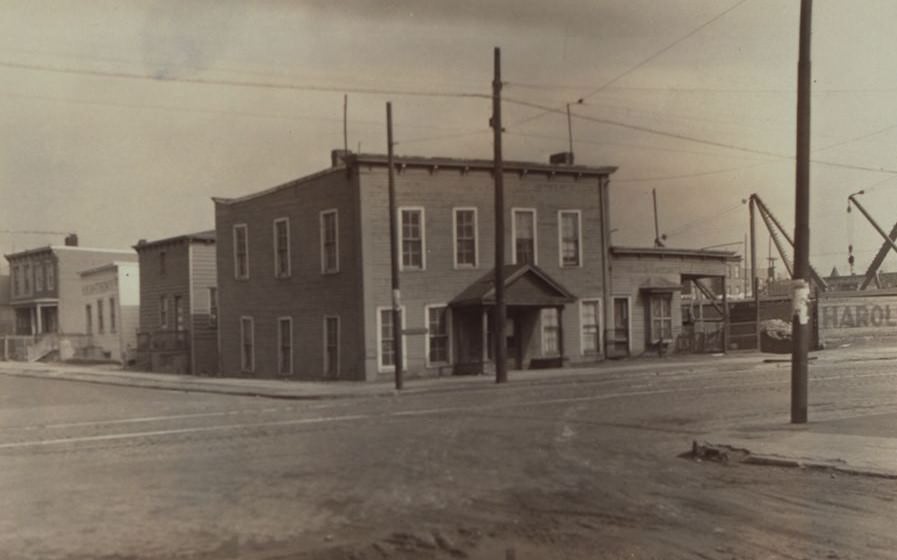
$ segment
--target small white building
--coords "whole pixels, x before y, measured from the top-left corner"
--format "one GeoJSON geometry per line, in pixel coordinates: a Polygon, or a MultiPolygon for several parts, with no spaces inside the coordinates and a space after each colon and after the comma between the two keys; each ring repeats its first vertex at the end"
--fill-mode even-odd
{"type": "Polygon", "coordinates": [[[126,365],[135,358],[137,345],[137,330],[139,322],[139,263],[116,261],[80,272],[82,305],[86,323],[86,330],[91,339],[89,357],[100,359],[110,359],[126,365]]]}

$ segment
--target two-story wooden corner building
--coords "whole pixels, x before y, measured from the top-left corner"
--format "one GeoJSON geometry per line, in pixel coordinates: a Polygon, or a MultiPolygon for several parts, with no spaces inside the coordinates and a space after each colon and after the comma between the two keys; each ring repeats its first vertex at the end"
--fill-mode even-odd
{"type": "Polygon", "coordinates": [[[16,315],[16,334],[23,335],[57,334],[78,335],[88,334],[87,319],[82,303],[81,272],[113,261],[134,262],[137,258],[136,254],[129,250],[98,249],[77,246],[77,239],[71,236],[67,241],[71,245],[57,246],[46,246],[6,255],[11,274],[10,299],[16,315]]]}
{"type": "Polygon", "coordinates": [[[216,231],[204,231],[148,242],[142,239],[134,247],[139,256],[140,270],[140,315],[138,335],[137,368],[149,371],[202,375],[218,375],[218,305],[216,263],[216,231]]]}
{"type": "MultiPolygon", "coordinates": [[[[264,191],[237,198],[215,198],[218,245],[219,328],[221,372],[227,375],[365,380],[390,373],[394,367],[391,303],[387,162],[386,156],[334,152],[332,168],[264,191]]],[[[607,196],[608,180],[616,168],[505,162],[506,288],[508,319],[504,329],[511,368],[593,361],[602,358],[604,318],[609,293],[607,196]]],[[[494,195],[491,160],[396,157],[396,189],[404,347],[403,362],[411,374],[435,374],[487,370],[491,356],[493,287],[494,195]]]]}

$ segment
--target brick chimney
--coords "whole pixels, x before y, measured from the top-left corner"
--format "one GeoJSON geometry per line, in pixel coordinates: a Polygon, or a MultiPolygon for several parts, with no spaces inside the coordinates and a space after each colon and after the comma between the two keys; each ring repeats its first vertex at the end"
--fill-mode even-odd
{"type": "Polygon", "coordinates": [[[73,233],[66,236],[64,242],[64,246],[75,247],[79,246],[78,234],[73,233]]]}

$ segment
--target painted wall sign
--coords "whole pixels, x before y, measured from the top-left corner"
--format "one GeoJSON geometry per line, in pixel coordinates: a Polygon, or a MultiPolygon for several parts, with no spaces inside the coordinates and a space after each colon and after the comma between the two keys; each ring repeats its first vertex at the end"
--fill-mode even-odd
{"type": "Polygon", "coordinates": [[[822,329],[839,329],[881,327],[897,327],[897,304],[875,304],[861,303],[859,304],[831,305],[824,305],[820,307],[820,318],[822,329]]]}

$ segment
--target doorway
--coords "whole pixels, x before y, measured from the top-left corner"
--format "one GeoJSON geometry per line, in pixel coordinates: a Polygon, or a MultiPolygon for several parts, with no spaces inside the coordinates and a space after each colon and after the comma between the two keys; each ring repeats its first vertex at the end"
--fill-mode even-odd
{"type": "Polygon", "coordinates": [[[630,350],[630,306],[628,297],[615,297],[613,300],[613,308],[614,326],[608,350],[609,357],[624,357],[629,356],[630,350]]]}

